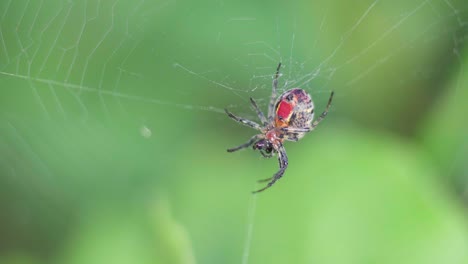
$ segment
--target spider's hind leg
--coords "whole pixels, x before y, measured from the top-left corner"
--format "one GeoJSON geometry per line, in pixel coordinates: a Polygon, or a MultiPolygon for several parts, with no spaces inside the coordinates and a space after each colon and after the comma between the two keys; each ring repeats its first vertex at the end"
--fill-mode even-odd
{"type": "Polygon", "coordinates": [[[277,67],[276,72],[273,79],[272,88],[272,92],[268,109],[268,120],[269,122],[273,122],[275,113],[274,104],[277,98],[278,79],[280,75],[281,62],[280,62],[277,67]]]}
{"type": "Polygon", "coordinates": [[[257,115],[261,121],[264,127],[265,126],[268,124],[268,123],[266,118],[254,99],[251,96],[250,99],[251,103],[255,110],[257,114],[257,115]]]}
{"type": "Polygon", "coordinates": [[[326,107],[323,113],[312,123],[310,128],[311,130],[315,128],[327,115],[332,102],[332,100],[334,95],[334,91],[332,91],[330,96],[326,107]]]}
{"type": "Polygon", "coordinates": [[[257,130],[261,131],[261,126],[255,122],[241,117],[239,117],[233,114],[226,109],[225,110],[226,114],[232,119],[242,124],[257,130]]]}

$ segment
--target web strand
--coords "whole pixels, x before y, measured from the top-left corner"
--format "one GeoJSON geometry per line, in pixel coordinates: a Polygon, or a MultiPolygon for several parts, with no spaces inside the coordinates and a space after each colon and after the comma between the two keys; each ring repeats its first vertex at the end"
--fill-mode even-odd
{"type": "MultiPolygon", "coordinates": [[[[245,239],[243,252],[242,257],[242,264],[248,264],[249,261],[251,245],[253,236],[254,226],[256,208],[257,200],[257,196],[259,195],[250,195],[248,211],[247,218],[247,224],[246,235],[245,239]]],[[[258,185],[255,185],[255,189],[256,187],[258,185]]]]}

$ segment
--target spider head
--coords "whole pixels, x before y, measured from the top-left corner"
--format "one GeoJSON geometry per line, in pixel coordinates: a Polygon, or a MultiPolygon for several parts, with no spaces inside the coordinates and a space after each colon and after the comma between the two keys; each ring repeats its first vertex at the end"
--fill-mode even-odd
{"type": "Polygon", "coordinates": [[[253,145],[253,148],[254,150],[259,149],[257,150],[262,150],[269,154],[270,153],[273,151],[273,146],[271,142],[269,140],[265,139],[262,139],[258,141],[253,145]]]}

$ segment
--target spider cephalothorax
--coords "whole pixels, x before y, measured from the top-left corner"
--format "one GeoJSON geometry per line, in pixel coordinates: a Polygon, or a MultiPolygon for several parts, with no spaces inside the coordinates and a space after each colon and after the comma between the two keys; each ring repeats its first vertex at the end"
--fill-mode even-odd
{"type": "Polygon", "coordinates": [[[238,117],[231,113],[226,108],[225,110],[229,117],[245,125],[260,131],[261,133],[254,136],[246,143],[234,148],[228,149],[227,152],[233,152],[248,147],[253,144],[253,150],[258,149],[264,157],[272,157],[274,153],[278,153],[278,157],[280,169],[276,174],[269,178],[259,181],[261,182],[270,181],[265,187],[253,192],[255,193],[263,191],[273,185],[276,181],[282,177],[288,165],[288,160],[285,149],[283,145],[284,140],[297,141],[303,137],[308,132],[312,131],[323,119],[327,114],[333,98],[334,92],[332,92],[325,110],[314,122],[314,106],[310,95],[302,89],[296,88],[286,91],[276,99],[276,92],[278,84],[278,80],[281,63],[279,63],[273,81],[273,87],[268,112],[268,117],[265,117],[253,98],[250,98],[251,103],[256,111],[262,125],[244,118],[238,117]]]}

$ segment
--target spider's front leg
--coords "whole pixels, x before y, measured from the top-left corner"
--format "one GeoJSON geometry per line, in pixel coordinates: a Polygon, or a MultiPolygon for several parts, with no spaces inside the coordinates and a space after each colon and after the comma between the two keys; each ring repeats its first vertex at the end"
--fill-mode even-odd
{"type": "Polygon", "coordinates": [[[260,150],[261,155],[266,158],[270,158],[273,157],[273,153],[272,152],[268,153],[263,150],[260,150]]]}
{"type": "Polygon", "coordinates": [[[227,149],[227,152],[234,152],[241,149],[246,148],[253,144],[253,143],[261,138],[261,134],[258,134],[249,139],[249,141],[239,146],[233,148],[227,149]]]}
{"type": "Polygon", "coordinates": [[[254,193],[258,193],[263,191],[269,188],[278,180],[282,177],[288,165],[288,160],[284,146],[281,143],[277,149],[278,153],[278,158],[280,169],[273,177],[258,181],[261,182],[271,180],[264,188],[258,190],[253,192],[254,193]]]}

